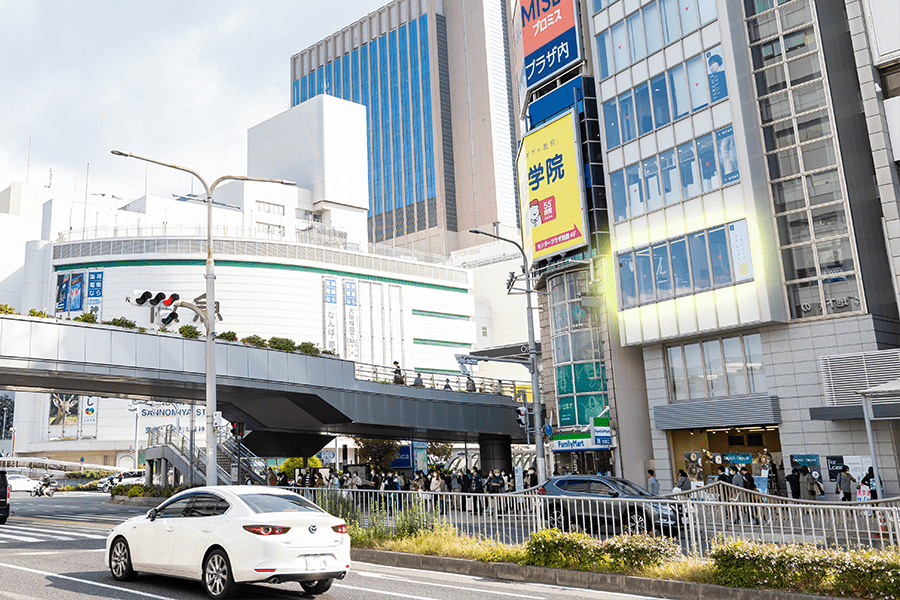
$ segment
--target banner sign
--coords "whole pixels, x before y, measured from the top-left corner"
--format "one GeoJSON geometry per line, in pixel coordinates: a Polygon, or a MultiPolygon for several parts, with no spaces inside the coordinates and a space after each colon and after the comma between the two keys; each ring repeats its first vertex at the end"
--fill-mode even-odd
{"type": "Polygon", "coordinates": [[[592,420],[592,424],[591,429],[593,442],[595,446],[603,446],[607,447],[611,446],[612,442],[610,419],[603,417],[594,417],[592,420]]]}
{"type": "Polygon", "coordinates": [[[333,278],[323,277],[324,326],[324,348],[337,354],[338,350],[337,348],[338,306],[337,281],[333,278]]]}
{"type": "Polygon", "coordinates": [[[531,260],[546,258],[587,244],[586,223],[583,196],[582,166],[574,111],[570,111],[526,135],[522,142],[517,161],[521,207],[522,228],[525,248],[531,260]]]}
{"type": "Polygon", "coordinates": [[[523,59],[524,87],[529,90],[582,60],[579,39],[577,14],[574,0],[519,0],[518,5],[519,10],[518,19],[520,28],[523,59]]]}
{"type": "Polygon", "coordinates": [[[343,358],[354,361],[358,360],[359,356],[358,325],[358,303],[357,282],[354,280],[344,280],[344,348],[345,350],[343,358]]]}
{"type": "Polygon", "coordinates": [[[103,289],[103,271],[89,271],[87,274],[88,279],[87,296],[87,311],[95,313],[98,322],[101,320],[102,301],[103,289]]]}
{"type": "Polygon", "coordinates": [[[403,445],[398,448],[398,457],[391,461],[390,466],[391,469],[411,469],[413,465],[412,449],[410,445],[403,445]]]}
{"type": "Polygon", "coordinates": [[[81,421],[82,425],[89,424],[97,424],[97,398],[88,396],[90,397],[82,397],[81,402],[81,421]]]}

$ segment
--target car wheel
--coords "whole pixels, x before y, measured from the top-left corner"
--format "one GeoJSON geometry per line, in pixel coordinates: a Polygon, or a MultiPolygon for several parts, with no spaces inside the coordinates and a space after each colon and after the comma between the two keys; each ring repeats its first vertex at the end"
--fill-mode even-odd
{"type": "Polygon", "coordinates": [[[565,511],[560,506],[552,506],[549,510],[547,519],[549,528],[554,529],[559,529],[562,531],[568,531],[570,525],[568,517],[565,511]]]}
{"type": "Polygon", "coordinates": [[[628,533],[647,533],[649,529],[650,523],[645,512],[639,509],[635,509],[627,512],[627,521],[626,525],[628,533]]]}
{"type": "Polygon", "coordinates": [[[136,573],[133,569],[130,553],[130,549],[125,539],[120,537],[114,541],[110,550],[110,555],[109,560],[111,573],[114,579],[118,581],[127,581],[133,579],[136,573]]]}
{"type": "Polygon", "coordinates": [[[309,582],[301,582],[300,584],[306,593],[313,595],[322,594],[329,590],[335,580],[331,578],[309,582]]]}
{"type": "Polygon", "coordinates": [[[203,584],[207,594],[211,598],[218,600],[234,596],[237,591],[238,586],[234,581],[227,555],[222,549],[215,549],[207,557],[204,563],[203,574],[203,584]]]}

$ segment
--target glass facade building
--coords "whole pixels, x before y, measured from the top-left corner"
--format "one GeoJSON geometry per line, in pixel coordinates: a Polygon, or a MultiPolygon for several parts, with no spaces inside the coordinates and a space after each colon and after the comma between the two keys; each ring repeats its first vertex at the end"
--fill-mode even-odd
{"type": "Polygon", "coordinates": [[[512,174],[513,134],[504,5],[499,2],[442,2],[434,0],[397,0],[292,57],[292,106],[323,93],[367,106],[367,134],[369,165],[369,239],[443,254],[476,242],[463,233],[473,226],[489,226],[495,222],[515,225],[515,188],[512,174]],[[481,27],[473,26],[473,18],[481,21],[481,27]]]}

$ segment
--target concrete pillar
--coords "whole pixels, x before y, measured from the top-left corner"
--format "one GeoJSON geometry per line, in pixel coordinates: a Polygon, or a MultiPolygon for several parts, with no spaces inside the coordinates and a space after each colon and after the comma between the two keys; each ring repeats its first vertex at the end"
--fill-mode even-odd
{"type": "Polygon", "coordinates": [[[151,460],[145,460],[145,477],[144,486],[151,486],[152,484],[154,469],[154,465],[155,461],[151,460]]]}
{"type": "Polygon", "coordinates": [[[512,472],[511,438],[507,436],[482,436],[479,438],[480,460],[480,470],[485,473],[493,469],[504,470],[508,473],[512,472]]]}
{"type": "Polygon", "coordinates": [[[161,458],[159,461],[159,472],[160,486],[164,487],[168,487],[168,468],[169,468],[167,459],[161,458]]]}

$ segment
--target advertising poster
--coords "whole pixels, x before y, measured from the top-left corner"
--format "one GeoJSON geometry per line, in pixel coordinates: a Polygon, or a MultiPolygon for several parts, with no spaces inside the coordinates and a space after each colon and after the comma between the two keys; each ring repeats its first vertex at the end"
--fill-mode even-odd
{"type": "Polygon", "coordinates": [[[324,314],[324,348],[332,352],[337,353],[337,346],[338,340],[337,336],[338,306],[337,283],[336,279],[327,277],[323,277],[323,290],[324,314]]]}
{"type": "Polygon", "coordinates": [[[583,425],[591,425],[593,418],[602,416],[607,406],[607,400],[605,394],[591,394],[587,395],[578,395],[576,401],[578,416],[578,424],[583,425]]]}
{"type": "Polygon", "coordinates": [[[577,18],[574,0],[519,0],[517,18],[520,27],[522,50],[524,57],[522,68],[525,76],[525,88],[530,89],[581,60],[577,18]]]}
{"type": "Polygon", "coordinates": [[[83,397],[82,400],[81,419],[82,425],[95,424],[97,423],[97,398],[93,397],[83,397]]]}
{"type": "Polygon", "coordinates": [[[724,62],[721,50],[721,46],[717,46],[705,52],[705,56],[711,104],[727,97],[728,93],[726,79],[724,62]]]}
{"type": "Polygon", "coordinates": [[[69,274],[64,275],[57,275],[56,313],[65,312],[67,303],[69,283],[69,274]]]}
{"type": "Polygon", "coordinates": [[[517,162],[519,181],[524,248],[532,261],[553,256],[584,245],[587,241],[580,154],[574,112],[570,111],[526,135],[522,142],[517,162]]]}
{"type": "Polygon", "coordinates": [[[78,414],[79,396],[71,394],[62,394],[52,393],[50,396],[49,421],[50,426],[64,426],[68,425],[75,426],[78,420],[78,414]]]}
{"type": "Polygon", "coordinates": [[[811,473],[817,480],[822,481],[822,474],[820,464],[820,456],[816,454],[801,454],[795,455],[793,454],[789,457],[791,468],[806,466],[810,469],[811,473]]]}
{"type": "Polygon", "coordinates": [[[344,344],[345,348],[344,359],[356,361],[359,357],[358,318],[358,299],[357,282],[353,280],[344,280],[344,344]]]}
{"type": "Polygon", "coordinates": [[[728,224],[728,234],[732,252],[732,268],[734,279],[736,283],[753,279],[753,271],[749,239],[749,233],[746,219],[728,224]]]}
{"type": "Polygon", "coordinates": [[[735,146],[733,130],[733,126],[728,126],[716,132],[716,144],[723,185],[731,182],[736,181],[740,178],[735,146]]]}
{"type": "Polygon", "coordinates": [[[67,297],[67,303],[66,310],[71,312],[83,310],[84,292],[84,273],[72,274],[69,281],[69,287],[67,297]]]}
{"type": "Polygon", "coordinates": [[[412,447],[414,470],[419,471],[428,472],[427,457],[427,442],[420,442],[412,441],[412,447]]]}
{"type": "Polygon", "coordinates": [[[559,426],[561,427],[570,426],[578,424],[575,405],[575,400],[574,396],[566,396],[564,397],[558,397],[557,403],[558,403],[559,426]]]}

